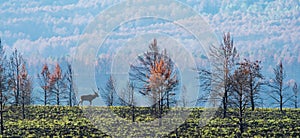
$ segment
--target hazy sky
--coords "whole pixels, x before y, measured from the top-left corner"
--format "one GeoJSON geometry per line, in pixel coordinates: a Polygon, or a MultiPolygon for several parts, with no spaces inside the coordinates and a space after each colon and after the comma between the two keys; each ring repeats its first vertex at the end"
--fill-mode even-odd
{"type": "MultiPolygon", "coordinates": [[[[300,82],[300,67],[300,4],[299,0],[254,0],[250,1],[232,0],[225,0],[221,2],[218,0],[180,0],[181,4],[194,10],[210,28],[220,42],[223,32],[231,32],[235,44],[242,57],[247,57],[253,60],[262,60],[264,68],[264,72],[272,73],[272,69],[277,62],[282,59],[287,67],[288,80],[294,79],[300,82]]],[[[122,17],[102,14],[101,13],[111,10],[114,6],[120,4],[121,0],[79,0],[57,1],[48,0],[40,1],[29,1],[9,0],[0,2],[0,35],[3,45],[9,53],[14,47],[21,51],[30,64],[41,64],[36,60],[43,61],[45,60],[50,61],[63,57],[69,57],[77,51],[79,41],[88,29],[86,27],[100,16],[110,21],[104,21],[104,27],[110,25],[122,17]]],[[[178,43],[182,45],[190,51],[198,49],[199,45],[193,41],[193,36],[186,31],[182,31],[174,21],[153,18],[133,20],[117,25],[106,38],[103,51],[97,51],[101,54],[110,54],[109,50],[118,51],[117,45],[126,44],[128,39],[135,37],[139,34],[161,34],[180,41],[178,43]]],[[[157,11],[171,17],[175,17],[186,16],[183,14],[176,14],[176,5],[170,4],[166,6],[147,6],[143,5],[145,9],[136,12],[134,16],[142,15],[146,11],[153,12],[157,11]]],[[[189,24],[196,22],[192,19],[188,19],[182,18],[181,22],[189,24]]],[[[130,11],[130,4],[122,6],[124,9],[130,11]]],[[[205,52],[196,53],[205,57],[205,52]]],[[[198,58],[195,62],[201,62],[202,58],[198,58]]],[[[116,12],[113,14],[117,15],[120,13],[116,12]]],[[[98,42],[99,47],[102,44],[98,42]]]]}
{"type": "MultiPolygon", "coordinates": [[[[99,13],[120,2],[115,0],[96,0],[86,1],[82,0],[56,1],[48,0],[42,1],[24,1],[10,0],[0,2],[0,24],[0,35],[3,45],[10,48],[18,48],[23,51],[25,55],[34,54],[44,57],[51,56],[57,56],[66,55],[72,51],[72,48],[76,47],[77,40],[84,31],[85,28],[99,13]]],[[[182,2],[193,9],[200,14],[216,33],[220,36],[224,32],[231,32],[235,41],[236,46],[244,49],[239,51],[246,51],[261,52],[262,56],[271,50],[275,59],[282,57],[290,63],[300,63],[299,45],[300,21],[299,16],[300,6],[298,0],[291,0],[275,1],[271,0],[265,1],[260,0],[246,1],[242,2],[238,0],[226,1],[220,2],[215,0],[199,1],[188,0],[182,2]]],[[[165,25],[164,23],[154,23],[146,25],[141,25],[143,30],[152,29],[154,27],[158,28],[165,25]]],[[[121,33],[128,33],[129,30],[124,29],[121,33]]]]}

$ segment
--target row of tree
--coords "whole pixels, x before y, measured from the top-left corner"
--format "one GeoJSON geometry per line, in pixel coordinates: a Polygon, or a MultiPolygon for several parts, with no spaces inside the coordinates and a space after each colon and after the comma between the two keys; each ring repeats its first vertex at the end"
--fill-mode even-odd
{"type": "Polygon", "coordinates": [[[37,76],[39,80],[39,84],[42,90],[43,99],[39,100],[45,105],[49,105],[47,104],[54,105],[62,105],[62,101],[63,102],[67,103],[67,105],[72,106],[77,105],[77,103],[74,86],[73,75],[71,64],[67,64],[67,69],[65,73],[63,73],[61,68],[59,64],[57,63],[53,71],[51,72],[47,64],[44,64],[41,73],[37,74],[37,76]]]}
{"type": "Polygon", "coordinates": [[[209,92],[208,94],[211,94],[214,99],[210,99],[212,100],[221,101],[221,107],[224,119],[228,114],[227,112],[229,108],[237,109],[239,111],[234,113],[239,119],[240,128],[240,132],[243,133],[244,128],[244,117],[245,113],[249,107],[253,111],[254,111],[259,99],[263,97],[261,97],[262,88],[268,88],[268,90],[264,92],[272,98],[278,106],[280,111],[283,112],[283,106],[289,101],[293,101],[296,109],[298,102],[298,96],[299,90],[295,81],[293,88],[294,95],[291,95],[285,92],[289,88],[284,86],[286,75],[283,67],[282,60],[273,70],[275,76],[268,81],[261,72],[262,69],[261,62],[257,60],[256,61],[252,61],[248,59],[240,60],[239,55],[234,45],[229,33],[224,35],[222,44],[219,46],[211,46],[209,52],[210,58],[210,62],[212,66],[210,70],[206,69],[199,69],[199,76],[203,90],[209,92]]]}
{"type": "Polygon", "coordinates": [[[34,83],[32,77],[28,73],[26,62],[21,53],[16,49],[12,52],[10,56],[8,57],[1,43],[1,38],[0,40],[0,104],[1,130],[1,134],[3,134],[4,126],[4,120],[3,115],[7,110],[9,108],[21,106],[22,114],[22,118],[25,119],[26,115],[26,105],[32,104],[36,101],[43,101],[44,105],[50,104],[54,105],[61,105],[62,102],[66,102],[70,106],[77,105],[77,102],[74,89],[73,76],[72,69],[70,64],[68,64],[67,70],[64,74],[59,64],[56,64],[54,71],[51,73],[46,63],[43,67],[41,73],[37,74],[39,81],[40,87],[42,88],[43,98],[38,97],[34,97],[32,94],[34,83]],[[5,106],[9,104],[11,106],[5,106]]]}
{"type": "Polygon", "coordinates": [[[32,85],[32,80],[30,76],[28,74],[26,66],[26,63],[21,54],[15,49],[9,57],[8,59],[7,57],[0,40],[0,105],[1,127],[1,134],[3,134],[4,125],[3,124],[3,114],[6,110],[4,105],[9,104],[19,106],[21,105],[22,113],[22,117],[24,120],[25,116],[25,105],[29,105],[32,101],[31,97],[32,85]]]}
{"type": "MultiPolygon", "coordinates": [[[[260,99],[262,99],[261,92],[263,91],[273,99],[278,105],[280,111],[283,111],[283,106],[289,101],[293,101],[296,109],[298,106],[298,98],[297,96],[299,92],[296,82],[294,83],[293,90],[294,94],[290,95],[285,93],[288,87],[284,87],[284,84],[286,76],[281,61],[274,69],[274,73],[275,77],[268,81],[262,73],[261,61],[257,60],[253,61],[246,59],[240,60],[236,47],[235,48],[229,32],[228,34],[224,34],[222,42],[220,46],[211,46],[209,52],[209,59],[211,66],[209,69],[205,68],[199,68],[200,86],[204,92],[211,95],[210,99],[206,99],[200,96],[199,101],[205,99],[205,101],[210,100],[221,103],[222,114],[224,118],[227,116],[229,108],[239,109],[236,115],[240,120],[241,125],[244,114],[248,108],[254,111],[260,99]],[[264,90],[264,88],[269,88],[268,90],[264,90]]],[[[186,87],[182,86],[180,100],[173,98],[178,94],[176,91],[178,87],[178,72],[176,72],[176,68],[165,50],[160,51],[155,38],[154,40],[149,46],[149,51],[146,52],[138,57],[138,61],[131,64],[129,72],[130,80],[126,89],[125,87],[120,97],[116,93],[116,85],[113,77],[111,74],[105,87],[99,89],[102,97],[108,106],[119,105],[127,105],[134,106],[134,92],[147,96],[152,100],[154,110],[157,111],[157,117],[161,117],[164,107],[168,108],[170,107],[170,103],[181,102],[186,104],[187,101],[184,94],[185,88],[186,87]]],[[[208,97],[207,95],[203,97],[208,97]]]]}
{"type": "MultiPolygon", "coordinates": [[[[271,97],[278,106],[280,111],[283,112],[283,108],[286,103],[290,101],[294,103],[296,109],[298,106],[298,99],[299,89],[295,81],[293,85],[293,94],[287,93],[288,86],[284,85],[286,77],[282,62],[281,60],[273,69],[274,77],[267,81],[266,77],[262,74],[262,68],[261,61],[257,60],[253,61],[246,59],[241,60],[231,38],[230,33],[226,34],[224,34],[222,42],[220,46],[211,46],[209,50],[209,59],[211,66],[209,69],[205,68],[200,68],[198,69],[200,81],[200,86],[205,93],[209,94],[211,99],[205,99],[206,95],[198,99],[199,101],[206,100],[216,101],[215,103],[221,102],[222,115],[224,118],[228,116],[229,109],[236,109],[238,112],[229,113],[239,119],[238,123],[240,127],[240,132],[243,133],[244,127],[245,113],[250,110],[254,111],[259,102],[262,98],[262,92],[271,97]]],[[[178,94],[176,91],[179,84],[178,77],[178,73],[174,64],[168,56],[168,53],[164,50],[160,51],[156,39],[150,44],[148,51],[138,57],[138,60],[130,65],[129,76],[129,81],[127,87],[122,90],[122,94],[118,97],[114,79],[111,74],[105,87],[99,89],[102,97],[108,106],[119,105],[126,105],[131,107],[133,122],[134,120],[135,92],[150,98],[153,104],[154,113],[158,118],[162,117],[163,110],[169,108],[171,103],[181,102],[185,105],[187,101],[184,93],[186,87],[182,86],[180,100],[174,97],[178,94]]]]}
{"type": "MultiPolygon", "coordinates": [[[[261,93],[263,86],[269,86],[270,90],[269,94],[279,106],[280,111],[283,111],[283,106],[292,99],[296,109],[298,106],[298,96],[299,90],[295,82],[293,89],[294,95],[288,95],[284,93],[287,89],[284,85],[285,74],[282,61],[274,68],[275,77],[269,81],[265,81],[266,79],[261,72],[262,68],[260,60],[252,61],[248,59],[240,60],[237,50],[234,46],[230,34],[224,34],[222,42],[220,46],[211,46],[209,52],[209,58],[211,65],[210,69],[204,68],[199,69],[200,86],[206,93],[211,95],[211,99],[205,100],[221,101],[222,116],[227,117],[229,108],[239,109],[236,115],[239,119],[240,131],[243,132],[243,117],[248,108],[254,111],[261,93]]],[[[131,108],[133,122],[135,118],[136,95],[139,94],[146,97],[152,104],[153,113],[159,118],[161,118],[164,110],[178,102],[178,96],[179,77],[178,70],[165,49],[160,50],[157,44],[157,40],[155,38],[149,46],[149,50],[137,58],[137,61],[130,65],[129,76],[129,82],[120,95],[117,94],[116,86],[114,78],[111,74],[106,84],[103,88],[98,88],[103,99],[108,106],[120,105],[132,107],[131,108]]],[[[25,105],[32,103],[33,99],[31,94],[32,92],[33,82],[26,68],[26,63],[21,54],[16,49],[8,59],[0,41],[0,94],[1,122],[3,122],[3,113],[5,104],[9,104],[18,106],[22,104],[23,118],[25,118],[25,105]]],[[[38,99],[45,105],[65,105],[61,103],[67,103],[70,107],[77,104],[74,87],[72,67],[69,63],[64,73],[59,64],[57,63],[52,72],[46,63],[37,75],[43,99],[38,99]]],[[[185,95],[181,94],[181,102],[187,102],[185,95]]],[[[182,93],[186,92],[184,85],[181,88],[182,93]]],[[[102,68],[107,68],[108,64],[104,64],[102,68]]],[[[105,60],[104,63],[109,63],[109,60],[105,60]]],[[[203,101],[203,96],[198,99],[203,101]]]]}

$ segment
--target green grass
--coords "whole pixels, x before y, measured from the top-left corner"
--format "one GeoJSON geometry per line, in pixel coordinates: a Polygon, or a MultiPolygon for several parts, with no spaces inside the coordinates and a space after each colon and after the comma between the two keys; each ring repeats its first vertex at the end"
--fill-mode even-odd
{"type": "MultiPolygon", "coordinates": [[[[176,129],[174,129],[169,132],[160,132],[156,134],[150,133],[153,128],[151,127],[145,127],[141,130],[112,127],[123,121],[131,122],[130,108],[126,107],[92,107],[92,111],[86,107],[46,106],[26,106],[26,119],[22,120],[20,107],[13,107],[4,113],[5,129],[3,136],[42,137],[109,137],[108,133],[104,133],[107,131],[95,125],[98,121],[105,124],[106,127],[111,128],[111,133],[113,133],[117,136],[138,136],[143,133],[150,137],[156,136],[171,137],[196,137],[200,135],[204,137],[235,137],[238,132],[238,125],[235,117],[222,118],[218,117],[219,112],[202,127],[198,126],[199,122],[204,121],[200,114],[203,113],[204,108],[186,108],[182,109],[176,108],[172,108],[164,114],[167,114],[173,112],[180,116],[183,111],[190,113],[188,118],[184,122],[180,117],[171,118],[169,123],[177,121],[183,121],[183,123],[176,129]],[[121,121],[116,119],[109,114],[110,111],[121,119],[121,121]]],[[[285,109],[283,114],[276,109],[258,109],[254,111],[248,111],[246,115],[246,129],[242,136],[249,137],[295,137],[300,136],[300,109],[285,109]]],[[[136,113],[137,124],[143,124],[155,120],[155,116],[151,115],[151,109],[144,107],[138,107],[136,113]]],[[[167,126],[166,128],[160,127],[154,129],[163,129],[161,130],[172,128],[167,126]]],[[[169,122],[162,122],[167,124],[169,122]]]]}

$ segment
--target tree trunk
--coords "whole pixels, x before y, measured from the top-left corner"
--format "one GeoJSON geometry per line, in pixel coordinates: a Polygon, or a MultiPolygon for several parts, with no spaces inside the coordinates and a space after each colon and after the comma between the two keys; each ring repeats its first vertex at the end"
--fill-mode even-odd
{"type": "MultiPolygon", "coordinates": [[[[44,105],[46,106],[47,103],[47,92],[45,87],[45,90],[44,90],[44,105]]],[[[46,87],[46,86],[45,86],[46,87]]]]}
{"type": "Polygon", "coordinates": [[[72,107],[72,84],[70,84],[69,91],[69,106],[72,107]]]}
{"type": "Polygon", "coordinates": [[[224,95],[223,100],[223,118],[226,118],[227,112],[227,104],[228,92],[227,90],[228,84],[227,80],[228,82],[227,78],[228,80],[228,68],[227,64],[228,62],[226,58],[225,57],[224,65],[225,63],[224,72],[225,70],[224,77],[224,93],[223,97],[224,95]]]}
{"type": "Polygon", "coordinates": [[[57,105],[60,105],[60,98],[59,100],[60,94],[59,93],[61,92],[57,91],[57,105]]]}
{"type": "Polygon", "coordinates": [[[297,94],[296,96],[295,94],[295,108],[298,108],[298,99],[297,101],[298,97],[297,94]]]}
{"type": "Polygon", "coordinates": [[[280,98],[280,110],[282,113],[283,109],[282,111],[283,105],[283,72],[281,67],[280,72],[280,79],[281,77],[280,82],[279,90],[280,96],[279,94],[280,98]]]}
{"type": "Polygon", "coordinates": [[[25,93],[23,90],[22,95],[22,117],[24,121],[25,118],[25,93]]]}
{"type": "Polygon", "coordinates": [[[69,89],[69,106],[72,107],[72,100],[73,96],[72,98],[73,88],[73,81],[72,74],[73,76],[72,71],[71,64],[68,65],[69,71],[69,76],[70,74],[69,78],[70,76],[69,81],[70,84],[69,89]]]}
{"type": "Polygon", "coordinates": [[[283,98],[281,93],[280,95],[280,110],[282,113],[283,109],[283,98]]]}
{"type": "Polygon", "coordinates": [[[135,122],[135,106],[132,105],[132,122],[135,122]]]}
{"type": "Polygon", "coordinates": [[[3,112],[3,96],[1,91],[1,95],[0,99],[1,97],[0,102],[0,106],[1,114],[0,112],[1,118],[1,123],[0,121],[1,125],[1,134],[3,137],[4,125],[3,112]]]}
{"type": "Polygon", "coordinates": [[[254,106],[255,102],[254,104],[254,98],[252,92],[251,94],[251,110],[254,111],[255,109],[255,104],[254,106]]]}
{"type": "Polygon", "coordinates": [[[16,99],[16,105],[18,106],[19,105],[19,101],[20,87],[19,71],[19,66],[20,66],[17,58],[16,61],[16,74],[17,78],[16,76],[17,82],[16,86],[17,84],[16,88],[17,90],[16,97],[15,101],[16,99]]]}
{"type": "Polygon", "coordinates": [[[243,125],[243,99],[242,101],[243,97],[243,96],[242,92],[243,90],[241,87],[240,89],[239,104],[239,125],[240,135],[241,137],[244,130],[243,125]]]}
{"type": "Polygon", "coordinates": [[[167,108],[169,108],[169,92],[167,92],[167,108]]]}
{"type": "Polygon", "coordinates": [[[227,92],[225,91],[223,99],[223,118],[226,118],[227,110],[227,92]]]}
{"type": "Polygon", "coordinates": [[[160,90],[159,97],[159,126],[163,125],[162,124],[162,119],[161,121],[162,116],[163,106],[162,94],[160,90]]]}
{"type": "Polygon", "coordinates": [[[254,95],[253,84],[252,83],[253,79],[252,81],[252,76],[250,72],[250,84],[251,82],[250,87],[250,98],[251,106],[251,110],[254,111],[255,109],[254,95]]]}
{"type": "Polygon", "coordinates": [[[243,123],[242,118],[239,118],[239,127],[240,133],[240,137],[242,137],[242,134],[244,130],[243,131],[244,127],[243,129],[243,123]]]}

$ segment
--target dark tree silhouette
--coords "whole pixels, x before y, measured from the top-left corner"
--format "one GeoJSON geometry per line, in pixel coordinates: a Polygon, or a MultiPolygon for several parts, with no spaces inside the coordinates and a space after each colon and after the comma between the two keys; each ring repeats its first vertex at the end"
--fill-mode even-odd
{"type": "Polygon", "coordinates": [[[67,98],[66,97],[66,93],[67,85],[66,87],[65,77],[62,72],[60,65],[57,63],[55,67],[54,71],[50,76],[50,90],[53,95],[55,95],[55,98],[54,98],[56,102],[56,105],[60,105],[61,103],[61,99],[67,98]]]}
{"type": "Polygon", "coordinates": [[[286,78],[286,74],[285,74],[282,62],[281,60],[280,63],[273,69],[274,75],[275,73],[275,78],[271,79],[271,82],[268,84],[271,89],[272,89],[270,94],[269,94],[271,98],[275,100],[275,101],[279,106],[279,108],[281,112],[283,111],[283,107],[292,97],[285,93],[284,92],[288,89],[288,85],[287,87],[284,87],[284,79],[286,78]]]}
{"type": "Polygon", "coordinates": [[[240,66],[233,72],[235,73],[231,76],[232,86],[232,92],[230,96],[230,100],[229,104],[233,107],[237,109],[238,109],[237,115],[236,115],[239,120],[238,122],[239,126],[240,133],[238,134],[240,135],[244,132],[245,126],[245,120],[244,119],[247,106],[248,105],[250,100],[252,99],[250,97],[251,93],[249,87],[250,75],[251,69],[249,69],[249,62],[246,61],[238,64],[240,66]]]}
{"type": "Polygon", "coordinates": [[[9,88],[9,81],[7,75],[7,70],[6,66],[7,64],[6,59],[5,52],[1,43],[1,37],[0,40],[0,118],[1,120],[0,124],[1,134],[3,137],[4,128],[4,118],[3,113],[6,112],[5,107],[5,105],[7,101],[9,99],[8,90],[9,92],[8,86],[9,88]]]}
{"type": "Polygon", "coordinates": [[[118,97],[116,91],[115,81],[112,75],[110,75],[109,79],[107,81],[105,88],[101,88],[99,89],[98,87],[98,89],[100,92],[101,97],[103,98],[107,106],[112,106],[117,105],[117,99],[118,97]]]}
{"type": "Polygon", "coordinates": [[[219,46],[211,46],[209,52],[210,59],[211,63],[211,71],[204,69],[199,69],[199,76],[201,84],[200,85],[203,89],[210,92],[210,94],[217,98],[213,100],[221,100],[222,102],[223,116],[225,118],[227,114],[228,102],[229,96],[231,89],[231,82],[230,77],[233,71],[233,67],[235,66],[235,61],[238,57],[237,51],[235,47],[233,45],[233,41],[231,38],[230,33],[226,33],[228,34],[224,34],[222,44],[219,46]]]}
{"type": "Polygon", "coordinates": [[[259,97],[259,93],[262,85],[263,85],[262,79],[264,78],[261,72],[262,67],[260,65],[261,62],[257,60],[253,62],[249,61],[251,60],[244,59],[244,62],[242,63],[244,67],[245,68],[249,71],[248,82],[250,103],[251,109],[253,112],[255,109],[256,101],[259,97]]]}
{"type": "Polygon", "coordinates": [[[44,105],[47,105],[49,103],[48,99],[49,101],[49,97],[51,93],[50,92],[50,76],[51,78],[50,74],[51,75],[47,64],[44,64],[44,65],[40,74],[37,75],[37,76],[39,80],[39,84],[40,86],[43,90],[43,97],[44,95],[42,102],[43,100],[44,105]]]}
{"type": "Polygon", "coordinates": [[[136,105],[135,92],[133,83],[127,82],[126,88],[124,88],[121,94],[121,98],[120,96],[122,103],[121,105],[128,106],[130,107],[131,116],[132,120],[132,122],[135,122],[135,109],[136,105]]]}
{"type": "Polygon", "coordinates": [[[73,73],[71,64],[68,64],[66,75],[67,84],[68,94],[68,102],[69,106],[73,106],[78,104],[77,103],[75,92],[75,88],[74,88],[75,86],[73,78],[73,73]]]}
{"type": "Polygon", "coordinates": [[[31,99],[32,85],[32,81],[28,74],[26,67],[26,66],[27,65],[23,64],[21,69],[19,79],[20,77],[20,88],[21,96],[22,112],[22,118],[25,119],[25,105],[27,105],[31,104],[31,99]]]}
{"type": "Polygon", "coordinates": [[[12,75],[11,73],[10,77],[12,84],[10,85],[13,92],[14,102],[14,104],[18,106],[20,103],[20,88],[21,90],[20,81],[20,72],[23,65],[25,63],[21,54],[15,49],[10,58],[10,68],[12,75]]]}
{"type": "Polygon", "coordinates": [[[294,107],[297,108],[298,108],[298,99],[299,89],[297,83],[295,82],[293,87],[294,99],[294,107]]]}

